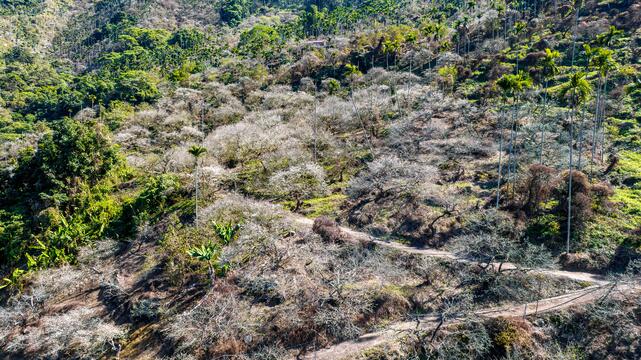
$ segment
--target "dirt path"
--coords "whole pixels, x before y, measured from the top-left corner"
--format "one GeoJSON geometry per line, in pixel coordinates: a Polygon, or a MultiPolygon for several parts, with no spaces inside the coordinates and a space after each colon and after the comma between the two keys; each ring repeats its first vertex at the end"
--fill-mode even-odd
{"type": "MultiPolygon", "coordinates": [[[[404,245],[399,243],[383,241],[363,232],[356,231],[346,227],[340,226],[341,231],[348,235],[348,239],[354,242],[367,242],[406,253],[416,254],[431,257],[449,259],[461,262],[474,262],[470,260],[459,256],[451,252],[426,248],[418,248],[404,245]]],[[[601,285],[608,284],[608,280],[602,276],[590,273],[547,269],[533,269],[529,272],[555,277],[565,278],[577,281],[583,281],[601,285]]],[[[314,220],[299,215],[293,214],[291,218],[294,222],[307,227],[312,227],[314,220]]],[[[505,270],[517,268],[514,264],[504,263],[502,267],[505,270]]]]}
{"type": "MultiPolygon", "coordinates": [[[[593,302],[613,292],[615,285],[602,276],[589,273],[547,269],[531,269],[530,272],[555,277],[560,277],[578,281],[588,282],[593,285],[566,294],[529,303],[488,308],[476,311],[475,315],[488,318],[501,317],[522,317],[562,310],[574,306],[593,302]]],[[[397,340],[411,330],[427,330],[436,326],[440,320],[435,316],[425,316],[418,319],[392,324],[382,330],[362,335],[356,339],[340,343],[327,348],[303,356],[302,359],[319,360],[335,360],[351,358],[362,351],[397,340]]],[[[408,253],[463,262],[474,262],[447,251],[411,247],[398,243],[383,241],[365,233],[340,226],[341,231],[348,235],[348,239],[356,243],[366,242],[403,252],[408,253]]],[[[618,293],[641,293],[641,284],[620,284],[615,286],[618,293]]],[[[311,228],[314,220],[293,214],[291,218],[297,224],[311,228]]],[[[517,267],[513,264],[505,263],[503,269],[512,269],[517,267]]],[[[454,320],[447,324],[455,323],[461,320],[454,320]]]]}
{"type": "MultiPolygon", "coordinates": [[[[640,284],[621,284],[616,287],[616,291],[612,291],[614,284],[595,285],[571,292],[566,294],[529,303],[489,308],[476,311],[475,315],[486,318],[505,317],[517,317],[530,316],[557,311],[578,305],[594,302],[610,293],[617,294],[623,293],[628,294],[641,292],[640,284]]],[[[439,320],[437,316],[425,316],[415,320],[395,323],[383,330],[362,335],[357,339],[340,343],[325,349],[304,355],[301,359],[316,360],[329,360],[352,359],[358,354],[369,349],[399,340],[411,330],[429,330],[435,328],[438,324],[439,320]]],[[[460,322],[462,320],[454,320],[445,324],[446,326],[460,322]]]]}

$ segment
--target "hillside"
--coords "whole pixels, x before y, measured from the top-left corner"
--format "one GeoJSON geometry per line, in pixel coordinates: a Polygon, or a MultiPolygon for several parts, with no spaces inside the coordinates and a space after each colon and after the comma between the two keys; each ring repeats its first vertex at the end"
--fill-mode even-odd
{"type": "Polygon", "coordinates": [[[278,1],[264,0],[7,0],[0,7],[0,359],[639,359],[641,346],[641,0],[447,0],[425,1],[387,0],[278,1]]]}

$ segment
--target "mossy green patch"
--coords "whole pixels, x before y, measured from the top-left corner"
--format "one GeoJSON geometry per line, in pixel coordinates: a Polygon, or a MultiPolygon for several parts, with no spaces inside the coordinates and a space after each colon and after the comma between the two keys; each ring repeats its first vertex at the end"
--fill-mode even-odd
{"type": "Polygon", "coordinates": [[[630,226],[632,227],[637,226],[635,227],[641,226],[641,189],[615,188],[614,194],[611,198],[611,201],[619,203],[622,205],[622,211],[627,214],[632,216],[633,220],[630,226]]]}
{"type": "Polygon", "coordinates": [[[387,294],[394,295],[405,298],[405,297],[409,297],[412,293],[413,287],[411,286],[406,285],[402,286],[394,284],[387,284],[381,289],[381,293],[385,293],[387,294]]]}
{"type": "Polygon", "coordinates": [[[630,176],[641,177],[641,153],[625,150],[619,153],[620,158],[618,167],[617,172],[625,176],[630,176]]]}
{"type": "Polygon", "coordinates": [[[581,238],[583,248],[594,250],[601,250],[612,249],[625,241],[627,237],[621,225],[626,223],[624,221],[614,214],[610,214],[606,215],[597,215],[587,226],[581,238]]]}
{"type": "MultiPolygon", "coordinates": [[[[304,201],[301,209],[305,216],[312,218],[315,218],[321,216],[332,216],[336,215],[340,207],[348,196],[338,193],[323,197],[315,198],[304,201]]],[[[284,207],[293,209],[296,204],[292,201],[288,201],[281,203],[284,207]]]]}

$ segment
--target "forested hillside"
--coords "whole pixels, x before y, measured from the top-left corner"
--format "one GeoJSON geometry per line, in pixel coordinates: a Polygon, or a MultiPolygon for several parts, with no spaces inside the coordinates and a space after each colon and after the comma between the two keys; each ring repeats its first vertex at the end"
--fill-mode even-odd
{"type": "Polygon", "coordinates": [[[641,359],[641,0],[333,0],[329,1],[259,0],[7,0],[0,2],[0,359],[641,359]]]}

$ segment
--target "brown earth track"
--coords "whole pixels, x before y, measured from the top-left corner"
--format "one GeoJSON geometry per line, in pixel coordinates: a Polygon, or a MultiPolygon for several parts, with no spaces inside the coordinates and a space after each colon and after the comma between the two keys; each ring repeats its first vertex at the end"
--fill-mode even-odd
{"type": "MultiPolygon", "coordinates": [[[[473,315],[487,318],[504,317],[525,317],[562,310],[572,307],[597,301],[610,294],[617,292],[621,294],[641,293],[641,284],[619,284],[611,281],[602,276],[590,273],[547,269],[529,269],[530,272],[553,277],[559,277],[584,282],[588,282],[592,285],[566,294],[523,304],[515,304],[478,310],[473,315]]],[[[299,358],[313,360],[335,360],[351,358],[362,351],[400,339],[403,335],[413,330],[427,330],[436,326],[439,322],[438,317],[432,315],[393,324],[384,329],[362,335],[356,339],[336,344],[330,347],[306,354],[299,358]]],[[[475,262],[447,251],[411,247],[398,243],[382,241],[368,234],[340,226],[341,231],[345,233],[347,240],[356,243],[367,243],[407,253],[470,263],[475,262]]],[[[295,223],[311,228],[314,220],[293,214],[290,219],[295,223]]],[[[515,264],[503,264],[503,269],[515,269],[515,264]]],[[[461,320],[451,320],[448,324],[453,324],[461,320]]]]}

